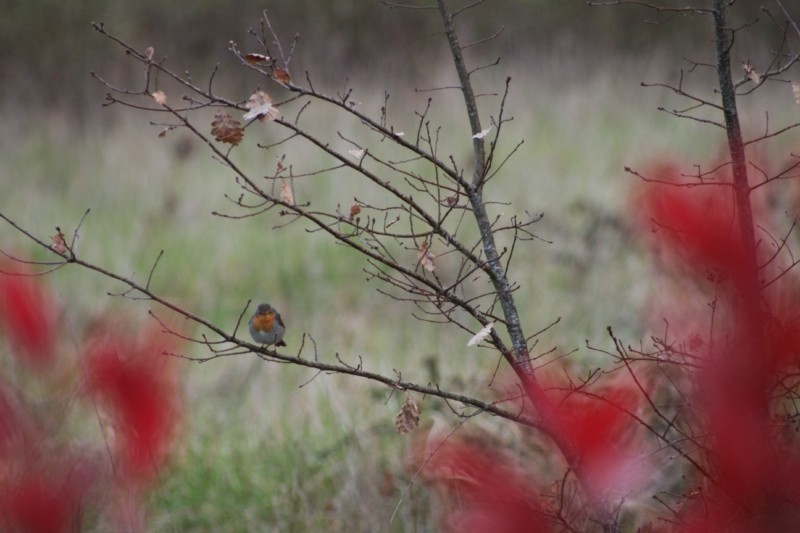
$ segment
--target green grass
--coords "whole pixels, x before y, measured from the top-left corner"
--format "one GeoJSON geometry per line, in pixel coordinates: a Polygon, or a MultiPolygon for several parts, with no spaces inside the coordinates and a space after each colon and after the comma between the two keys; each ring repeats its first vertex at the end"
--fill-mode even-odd
{"type": "MultiPolygon", "coordinates": [[[[375,448],[386,449],[386,436],[392,436],[392,427],[387,423],[380,433],[363,431],[340,437],[338,431],[318,432],[303,424],[281,429],[292,436],[291,441],[272,437],[271,431],[251,433],[245,421],[239,420],[240,426],[219,425],[217,434],[185,447],[175,468],[184,474],[171,476],[161,491],[153,495],[153,505],[167,510],[162,517],[164,528],[174,527],[181,531],[205,531],[209,530],[248,531],[263,529],[266,525],[280,531],[306,531],[310,530],[347,531],[354,524],[380,530],[387,529],[381,517],[390,516],[400,492],[402,480],[397,480],[381,490],[386,473],[400,468],[399,460],[390,465],[378,454],[369,453],[375,448]]],[[[413,516],[407,511],[400,513],[395,531],[403,531],[403,525],[413,524],[413,516]]],[[[411,499],[418,515],[428,506],[417,497],[411,499]]]]}
{"type": "MultiPolygon", "coordinates": [[[[365,282],[364,259],[321,233],[307,233],[305,222],[273,229],[286,220],[273,211],[261,217],[232,220],[213,216],[211,211],[238,212],[223,195],[238,196],[232,172],[211,159],[199,143],[184,157],[185,134],[173,131],[161,140],[143,117],[129,111],[116,115],[115,126],[106,129],[94,118],[77,131],[54,116],[36,126],[13,113],[0,125],[0,170],[3,176],[0,210],[44,240],[60,226],[69,236],[87,208],[92,209],[80,231],[79,255],[120,274],[144,281],[161,249],[166,251],[151,282],[154,290],[230,331],[248,299],[268,301],[280,309],[288,326],[288,351],[298,350],[304,333],[314,337],[319,359],[335,362],[334,355],[391,376],[395,368],[407,379],[425,383],[434,378],[445,388],[490,399],[495,392],[487,387],[498,356],[465,346],[470,335],[458,329],[419,321],[411,317],[412,307],[378,294],[378,281],[365,282]],[[433,377],[425,360],[438,360],[438,375],[433,377]]],[[[411,478],[404,461],[409,439],[394,434],[392,423],[402,398],[377,385],[262,361],[248,354],[195,364],[183,360],[186,421],[176,459],[152,496],[149,516],[154,530],[435,531],[435,518],[427,492],[415,485],[401,503],[398,499],[411,478]],[[392,477],[391,490],[378,490],[387,475],[392,477]],[[399,512],[391,528],[386,524],[399,502],[399,512]]],[[[651,270],[625,219],[632,179],[622,166],[646,166],[653,156],[680,154],[690,160],[716,153],[720,135],[656,112],[656,107],[670,101],[664,93],[639,89],[638,81],[668,75],[632,62],[619,62],[577,79],[554,70],[551,78],[516,76],[508,111],[516,117],[507,127],[510,137],[526,138],[524,146],[486,190],[494,214],[545,213],[533,230],[542,238],[519,246],[510,275],[521,285],[516,297],[526,331],[538,331],[560,316],[561,323],[540,336],[537,350],[565,353],[585,344],[609,346],[604,327],[611,325],[627,339],[644,337],[651,270]]],[[[123,287],[107,279],[71,267],[59,270],[48,279],[68,319],[63,326],[78,340],[87,324],[105,313],[129,313],[143,320],[150,304],[106,296],[123,287]]],[[[298,201],[312,200],[315,210],[347,209],[354,196],[376,203],[387,199],[342,170],[295,182],[298,201]]],[[[458,96],[435,95],[435,118],[443,127],[442,150],[469,171],[469,137],[458,96]]],[[[427,95],[403,97],[399,83],[393,93],[395,124],[411,135],[414,110],[427,95]]],[[[310,123],[325,127],[334,143],[336,127],[355,140],[375,139],[352,122],[331,118],[315,107],[310,123]]],[[[256,177],[271,171],[275,156],[257,150],[252,143],[238,149],[244,167],[256,177]]],[[[298,170],[324,166],[328,162],[301,142],[283,149],[298,170]]],[[[47,256],[13,232],[3,229],[1,247],[38,258],[47,256]]],[[[421,397],[424,424],[434,415],[455,421],[443,407],[421,397]]],[[[378,109],[382,87],[366,87],[364,109],[378,109]]],[[[602,363],[583,350],[572,356],[588,366],[602,363]]],[[[275,141],[278,134],[266,125],[256,134],[275,141]]],[[[188,355],[209,355],[200,345],[184,347],[188,355]]],[[[315,355],[307,337],[303,356],[315,355]]],[[[522,441],[513,435],[507,439],[518,447],[522,441]]],[[[501,150],[507,152],[514,144],[508,139],[501,150]]]]}

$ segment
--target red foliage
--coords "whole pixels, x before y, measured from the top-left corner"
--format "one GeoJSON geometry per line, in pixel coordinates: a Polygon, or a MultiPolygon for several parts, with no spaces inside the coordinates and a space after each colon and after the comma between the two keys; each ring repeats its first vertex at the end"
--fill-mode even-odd
{"type": "Polygon", "coordinates": [[[151,329],[138,334],[138,338],[121,333],[113,333],[91,344],[88,355],[88,386],[90,393],[106,407],[112,417],[118,453],[124,462],[125,473],[144,480],[150,479],[157,473],[157,469],[165,460],[175,436],[179,419],[178,388],[171,358],[163,353],[173,349],[174,338],[159,331],[151,329]]]}
{"type": "Polygon", "coordinates": [[[76,461],[65,461],[61,464],[48,464],[46,469],[41,465],[36,465],[32,460],[24,465],[24,473],[15,479],[3,480],[0,496],[0,507],[3,519],[9,529],[27,533],[54,533],[77,530],[80,508],[95,477],[94,470],[76,461]]]}
{"type": "Polygon", "coordinates": [[[422,464],[422,474],[425,480],[440,489],[442,495],[446,500],[442,526],[444,531],[479,533],[527,533],[548,532],[549,528],[533,486],[524,471],[513,466],[508,459],[487,446],[451,439],[428,443],[422,456],[418,457],[416,462],[422,464]]]}
{"type": "Polygon", "coordinates": [[[46,474],[36,456],[36,447],[48,444],[41,433],[37,431],[33,419],[14,402],[4,388],[0,388],[0,472],[0,529],[27,532],[56,532],[70,530],[69,521],[73,519],[77,504],[81,498],[82,490],[76,485],[67,483],[63,473],[70,469],[60,468],[58,473],[46,474]]]}
{"type": "Polygon", "coordinates": [[[27,273],[16,275],[0,274],[0,322],[18,353],[23,356],[26,362],[36,367],[42,367],[53,361],[56,336],[57,313],[55,304],[42,287],[37,278],[27,273]]]}
{"type": "MultiPolygon", "coordinates": [[[[704,356],[700,370],[694,374],[696,392],[691,401],[705,430],[703,461],[709,474],[684,510],[678,531],[787,531],[800,523],[800,454],[795,446],[776,438],[774,408],[779,383],[787,364],[797,361],[800,337],[797,309],[778,304],[767,293],[755,294],[747,286],[754,281],[746,269],[757,260],[741,239],[729,188],[711,187],[690,190],[670,187],[649,188],[643,198],[644,214],[657,224],[660,246],[683,259],[698,277],[712,270],[722,275],[720,302],[729,304],[729,309],[715,324],[716,346],[704,356]]],[[[674,314],[686,313],[685,309],[673,309],[674,314]]]]}
{"type": "Polygon", "coordinates": [[[46,479],[41,473],[29,473],[24,479],[20,480],[17,486],[6,488],[7,492],[4,499],[4,511],[8,521],[21,531],[28,532],[55,533],[69,530],[71,499],[69,494],[63,494],[62,488],[54,485],[50,479],[46,479]]]}
{"type": "Polygon", "coordinates": [[[16,408],[12,403],[4,388],[0,387],[0,462],[6,461],[7,455],[11,452],[11,448],[16,444],[23,431],[24,424],[16,408]]]}
{"type": "Polygon", "coordinates": [[[584,477],[583,481],[596,497],[607,497],[610,490],[617,489],[629,492],[643,473],[644,463],[637,463],[633,435],[636,423],[630,416],[637,410],[637,398],[633,390],[618,383],[590,395],[588,391],[576,391],[568,393],[559,401],[555,415],[559,430],[580,459],[584,477]]]}
{"type": "MultiPolygon", "coordinates": [[[[104,516],[114,522],[114,529],[143,530],[142,500],[173,445],[179,418],[178,387],[173,360],[162,353],[174,350],[175,337],[154,329],[126,333],[123,329],[101,324],[94,330],[103,333],[87,343],[84,369],[89,396],[108,412],[109,427],[105,433],[112,451],[112,464],[104,462],[106,447],[98,447],[95,453],[86,453],[76,446],[63,443],[62,431],[64,412],[59,406],[71,395],[69,377],[80,375],[70,367],[77,359],[60,359],[62,372],[39,373],[35,376],[20,375],[21,380],[34,377],[43,381],[40,385],[24,381],[5,387],[6,380],[0,382],[0,531],[46,532],[77,531],[86,517],[104,516]],[[112,467],[115,476],[104,475],[104,469],[112,467]],[[91,507],[91,513],[81,514],[85,507],[91,507]]],[[[35,369],[50,369],[55,361],[58,318],[56,307],[36,276],[26,271],[15,275],[0,274],[0,326],[7,336],[16,356],[35,369]]]]}
{"type": "MultiPolygon", "coordinates": [[[[656,241],[667,250],[680,257],[701,275],[712,269],[741,281],[748,258],[740,236],[738,223],[736,219],[733,198],[728,189],[717,187],[681,188],[671,186],[649,187],[641,198],[640,207],[647,218],[653,223],[652,228],[660,239],[656,241]]],[[[660,178],[669,181],[673,178],[668,174],[660,178]]],[[[673,171],[665,169],[668,173],[673,171]]]]}

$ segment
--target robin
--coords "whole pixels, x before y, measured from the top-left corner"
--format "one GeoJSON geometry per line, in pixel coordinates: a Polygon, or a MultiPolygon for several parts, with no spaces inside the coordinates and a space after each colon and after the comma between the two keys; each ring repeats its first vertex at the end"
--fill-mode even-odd
{"type": "Polygon", "coordinates": [[[255,342],[265,345],[286,346],[282,339],[285,332],[285,326],[279,313],[268,304],[263,303],[258,305],[254,314],[249,321],[249,330],[252,337],[255,342]]]}

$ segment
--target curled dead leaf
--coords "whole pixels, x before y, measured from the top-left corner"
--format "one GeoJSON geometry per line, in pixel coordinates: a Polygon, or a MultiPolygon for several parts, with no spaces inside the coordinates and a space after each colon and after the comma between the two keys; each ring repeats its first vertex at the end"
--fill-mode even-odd
{"type": "Polygon", "coordinates": [[[258,117],[259,120],[263,122],[274,120],[281,116],[280,112],[273,105],[271,97],[264,91],[258,90],[250,96],[246,105],[249,112],[243,116],[244,120],[248,121],[258,117]]]}
{"type": "Polygon", "coordinates": [[[164,138],[168,132],[172,131],[176,127],[174,126],[167,126],[159,132],[158,137],[160,138],[164,138]]]}
{"type": "Polygon", "coordinates": [[[289,84],[291,80],[289,73],[285,70],[273,64],[272,69],[272,75],[275,80],[285,85],[289,84]]]}
{"type": "Polygon", "coordinates": [[[221,111],[216,113],[214,119],[211,124],[211,132],[217,141],[229,144],[236,146],[242,139],[245,134],[240,122],[234,119],[226,112],[221,111]]]}
{"type": "Polygon", "coordinates": [[[163,106],[166,105],[167,99],[167,98],[164,92],[160,90],[156,91],[150,94],[158,104],[163,106]]]}
{"type": "Polygon", "coordinates": [[[490,335],[492,328],[493,330],[494,323],[490,322],[483,328],[476,333],[467,343],[467,347],[471,347],[478,344],[490,335]]]}
{"type": "Polygon", "coordinates": [[[481,139],[485,137],[486,137],[491,130],[492,128],[491,124],[489,127],[472,136],[472,138],[477,139],[481,139]]]}
{"type": "Polygon", "coordinates": [[[263,54],[257,53],[246,53],[243,57],[246,62],[254,65],[267,62],[272,59],[268,56],[263,54]]]}
{"type": "Polygon", "coordinates": [[[51,239],[52,241],[51,248],[58,253],[64,254],[68,251],[64,237],[60,230],[57,234],[52,236],[51,239]]]}
{"type": "Polygon", "coordinates": [[[360,205],[357,203],[355,203],[351,205],[350,210],[349,220],[352,220],[360,213],[362,209],[360,205]]]}
{"type": "Polygon", "coordinates": [[[295,199],[291,187],[290,183],[286,180],[281,180],[280,191],[280,199],[287,204],[291,206],[295,206],[295,199]]]}
{"type": "Polygon", "coordinates": [[[418,405],[410,394],[406,394],[404,402],[399,413],[397,414],[395,419],[396,429],[399,434],[405,434],[411,432],[419,425],[420,416],[420,411],[418,405]]]}
{"type": "Polygon", "coordinates": [[[430,251],[430,246],[427,242],[423,242],[420,246],[418,250],[417,257],[419,263],[427,270],[431,272],[435,270],[434,260],[436,256],[430,251]]]}
{"type": "Polygon", "coordinates": [[[747,77],[752,81],[758,85],[761,81],[761,77],[755,70],[752,64],[748,60],[748,62],[743,63],[743,69],[747,77]]]}

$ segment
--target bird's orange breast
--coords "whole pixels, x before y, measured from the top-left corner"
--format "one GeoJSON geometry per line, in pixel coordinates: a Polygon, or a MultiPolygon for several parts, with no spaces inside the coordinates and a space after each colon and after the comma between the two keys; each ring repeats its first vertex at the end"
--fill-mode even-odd
{"type": "Polygon", "coordinates": [[[253,319],[253,326],[256,330],[268,332],[272,331],[275,314],[273,313],[268,313],[266,314],[260,314],[256,315],[253,319]]]}

